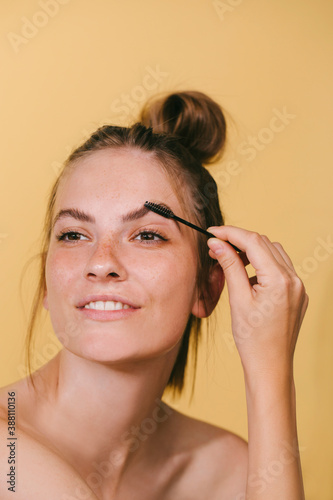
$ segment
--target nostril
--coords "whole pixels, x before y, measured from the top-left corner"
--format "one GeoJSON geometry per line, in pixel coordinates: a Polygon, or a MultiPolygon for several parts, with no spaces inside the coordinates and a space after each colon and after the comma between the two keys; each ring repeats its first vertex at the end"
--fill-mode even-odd
{"type": "Polygon", "coordinates": [[[113,272],[112,272],[108,274],[114,277],[119,277],[119,275],[117,273],[113,272]]]}

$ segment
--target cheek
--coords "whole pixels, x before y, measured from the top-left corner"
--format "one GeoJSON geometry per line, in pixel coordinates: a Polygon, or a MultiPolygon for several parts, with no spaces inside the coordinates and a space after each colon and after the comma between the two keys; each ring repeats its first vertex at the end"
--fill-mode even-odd
{"type": "Polygon", "coordinates": [[[78,264],[74,261],[77,259],[69,259],[67,255],[66,257],[60,253],[50,253],[47,258],[45,271],[46,273],[46,283],[48,294],[52,296],[54,292],[61,291],[64,293],[73,279],[75,274],[75,269],[78,264]]]}
{"type": "Polygon", "coordinates": [[[51,322],[55,333],[62,345],[69,347],[81,337],[83,333],[79,324],[72,316],[68,305],[71,300],[69,296],[72,289],[71,284],[73,280],[77,283],[77,275],[75,272],[75,259],[69,259],[68,255],[64,255],[59,252],[55,253],[49,252],[46,263],[46,277],[47,297],[51,322]]]}
{"type": "Polygon", "coordinates": [[[152,256],[149,262],[143,265],[137,267],[136,278],[145,288],[152,301],[160,303],[166,311],[174,310],[181,307],[183,309],[191,306],[191,302],[194,292],[196,276],[196,268],[191,255],[184,255],[175,257],[175,255],[165,255],[162,259],[161,256],[152,256]]]}

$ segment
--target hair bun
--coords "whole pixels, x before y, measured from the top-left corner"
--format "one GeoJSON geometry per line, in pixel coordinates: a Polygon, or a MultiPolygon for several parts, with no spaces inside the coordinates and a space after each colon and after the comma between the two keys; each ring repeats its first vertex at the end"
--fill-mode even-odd
{"type": "Polygon", "coordinates": [[[197,91],[186,91],[169,94],[164,97],[148,101],[142,110],[140,116],[141,123],[148,127],[152,127],[154,133],[166,133],[177,137],[184,147],[185,146],[198,161],[205,164],[217,161],[220,157],[225,143],[226,135],[226,121],[221,107],[213,100],[205,94],[197,91]]]}

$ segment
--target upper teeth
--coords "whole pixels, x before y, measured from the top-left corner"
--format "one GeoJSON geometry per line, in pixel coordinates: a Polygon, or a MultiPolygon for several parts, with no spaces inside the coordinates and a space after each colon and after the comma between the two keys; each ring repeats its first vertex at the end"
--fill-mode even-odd
{"type": "Polygon", "coordinates": [[[120,302],[108,301],[97,301],[95,302],[91,302],[85,305],[84,308],[87,308],[99,310],[115,310],[126,309],[132,307],[127,304],[124,304],[120,302]]]}

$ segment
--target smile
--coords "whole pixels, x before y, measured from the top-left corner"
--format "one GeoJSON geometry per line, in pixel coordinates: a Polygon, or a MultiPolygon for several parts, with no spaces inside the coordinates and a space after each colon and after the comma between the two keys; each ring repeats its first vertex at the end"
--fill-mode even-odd
{"type": "Polygon", "coordinates": [[[133,316],[133,314],[138,313],[142,308],[136,308],[129,305],[121,302],[107,301],[92,301],[77,309],[83,317],[90,321],[106,322],[113,321],[124,320],[133,316]]]}
{"type": "Polygon", "coordinates": [[[108,311],[112,311],[131,308],[132,307],[127,304],[123,304],[122,302],[108,301],[97,301],[93,302],[90,302],[83,307],[86,309],[102,310],[108,311]]]}

